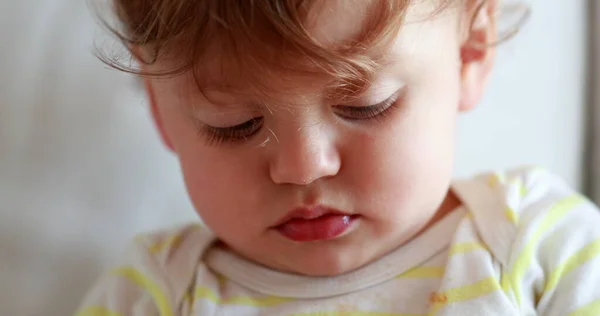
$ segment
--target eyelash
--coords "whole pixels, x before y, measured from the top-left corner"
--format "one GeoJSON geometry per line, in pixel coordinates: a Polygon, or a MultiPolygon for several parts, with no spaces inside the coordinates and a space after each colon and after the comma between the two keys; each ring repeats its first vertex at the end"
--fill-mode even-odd
{"type": "Polygon", "coordinates": [[[208,126],[204,126],[201,130],[202,133],[206,138],[209,144],[213,144],[217,145],[225,142],[229,142],[236,143],[234,142],[244,141],[258,133],[263,125],[264,119],[263,117],[255,117],[250,120],[235,126],[220,128],[208,126]]]}
{"type": "MultiPolygon", "coordinates": [[[[216,145],[227,142],[232,143],[236,143],[241,141],[245,141],[259,132],[264,123],[264,117],[256,117],[241,124],[235,126],[219,128],[206,125],[199,129],[210,145],[216,145]]],[[[396,107],[400,98],[399,93],[396,93],[386,100],[377,104],[363,107],[347,106],[335,106],[335,108],[347,114],[341,114],[337,113],[337,115],[347,120],[354,121],[369,120],[374,119],[378,121],[382,120],[390,114],[392,109],[396,107]]]]}
{"type": "Polygon", "coordinates": [[[397,93],[391,97],[386,100],[375,105],[368,106],[364,107],[344,106],[336,106],[343,112],[345,112],[351,115],[337,114],[347,120],[355,121],[375,119],[378,121],[380,121],[386,118],[389,113],[390,115],[392,109],[397,105],[399,98],[397,93]]]}

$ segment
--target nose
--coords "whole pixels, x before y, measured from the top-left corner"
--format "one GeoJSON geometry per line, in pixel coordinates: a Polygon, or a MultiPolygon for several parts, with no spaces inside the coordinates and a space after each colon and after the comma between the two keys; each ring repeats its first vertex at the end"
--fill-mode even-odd
{"type": "Polygon", "coordinates": [[[282,132],[276,145],[274,151],[269,167],[271,180],[277,184],[284,184],[307,185],[320,179],[334,176],[339,172],[341,165],[341,158],[333,138],[332,132],[328,132],[320,123],[316,125],[299,129],[291,127],[286,128],[286,132],[282,132]]]}

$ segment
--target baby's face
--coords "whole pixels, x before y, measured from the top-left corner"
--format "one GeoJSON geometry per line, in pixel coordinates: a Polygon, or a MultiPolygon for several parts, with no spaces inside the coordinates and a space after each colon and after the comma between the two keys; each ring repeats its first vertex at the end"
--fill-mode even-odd
{"type": "MultiPolygon", "coordinates": [[[[405,24],[385,57],[392,62],[379,73],[365,95],[349,104],[332,104],[323,100],[322,82],[317,78],[298,78],[295,84],[299,89],[280,101],[279,107],[251,107],[256,100],[239,94],[207,90],[208,99],[182,88],[195,84],[182,77],[149,81],[147,86],[155,105],[155,114],[166,140],[179,158],[189,195],[202,219],[231,249],[252,260],[273,268],[307,275],[331,275],[351,271],[379,257],[411,239],[441,213],[457,206],[448,190],[453,167],[455,124],[461,96],[461,67],[458,11],[449,9],[433,18],[429,17],[431,7],[423,7],[427,1],[407,13],[405,24]]],[[[325,42],[335,42],[355,32],[356,23],[348,23],[348,16],[359,19],[367,1],[356,1],[355,5],[346,6],[330,1],[335,10],[324,10],[317,22],[317,34],[325,42]]]]}

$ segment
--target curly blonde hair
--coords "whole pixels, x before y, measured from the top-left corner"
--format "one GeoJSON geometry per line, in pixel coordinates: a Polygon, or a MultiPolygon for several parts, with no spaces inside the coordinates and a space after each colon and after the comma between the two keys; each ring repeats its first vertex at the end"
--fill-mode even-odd
{"type": "MultiPolygon", "coordinates": [[[[235,81],[260,92],[268,89],[266,83],[281,79],[283,73],[303,75],[320,74],[329,76],[337,89],[352,94],[358,94],[365,86],[372,75],[382,64],[381,57],[366,53],[374,45],[386,45],[400,29],[407,9],[414,0],[370,0],[369,15],[363,25],[362,30],[357,36],[334,47],[323,45],[307,29],[307,16],[327,0],[110,0],[121,27],[110,27],[111,32],[120,39],[133,58],[142,67],[135,67],[121,61],[117,57],[104,54],[98,55],[105,63],[120,70],[144,76],[176,76],[190,71],[200,88],[207,79],[207,64],[225,74],[234,74],[235,81]],[[164,60],[168,67],[148,67],[164,60]]],[[[452,3],[470,1],[475,12],[467,12],[473,19],[487,0],[430,0],[435,3],[433,15],[444,10],[452,3]]]]}

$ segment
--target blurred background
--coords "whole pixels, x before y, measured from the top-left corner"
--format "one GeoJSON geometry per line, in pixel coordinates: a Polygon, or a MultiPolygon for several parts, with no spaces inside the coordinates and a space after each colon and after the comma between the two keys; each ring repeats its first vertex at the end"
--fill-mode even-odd
{"type": "MultiPolygon", "coordinates": [[[[162,148],[148,116],[144,96],[132,77],[107,68],[92,55],[93,43],[104,36],[83,0],[0,0],[0,315],[71,315],[88,286],[120,255],[126,242],[137,232],[196,218],[185,193],[175,159],[162,148]]],[[[586,192],[596,199],[600,197],[596,179],[600,179],[595,158],[600,149],[594,122],[600,102],[594,93],[600,86],[594,79],[600,70],[592,58],[594,45],[600,45],[600,25],[594,26],[593,13],[600,19],[598,0],[529,0],[533,13],[530,20],[515,39],[501,46],[496,67],[487,96],[478,109],[460,118],[457,176],[462,177],[481,171],[530,164],[542,165],[564,177],[570,184],[586,192]]]]}

